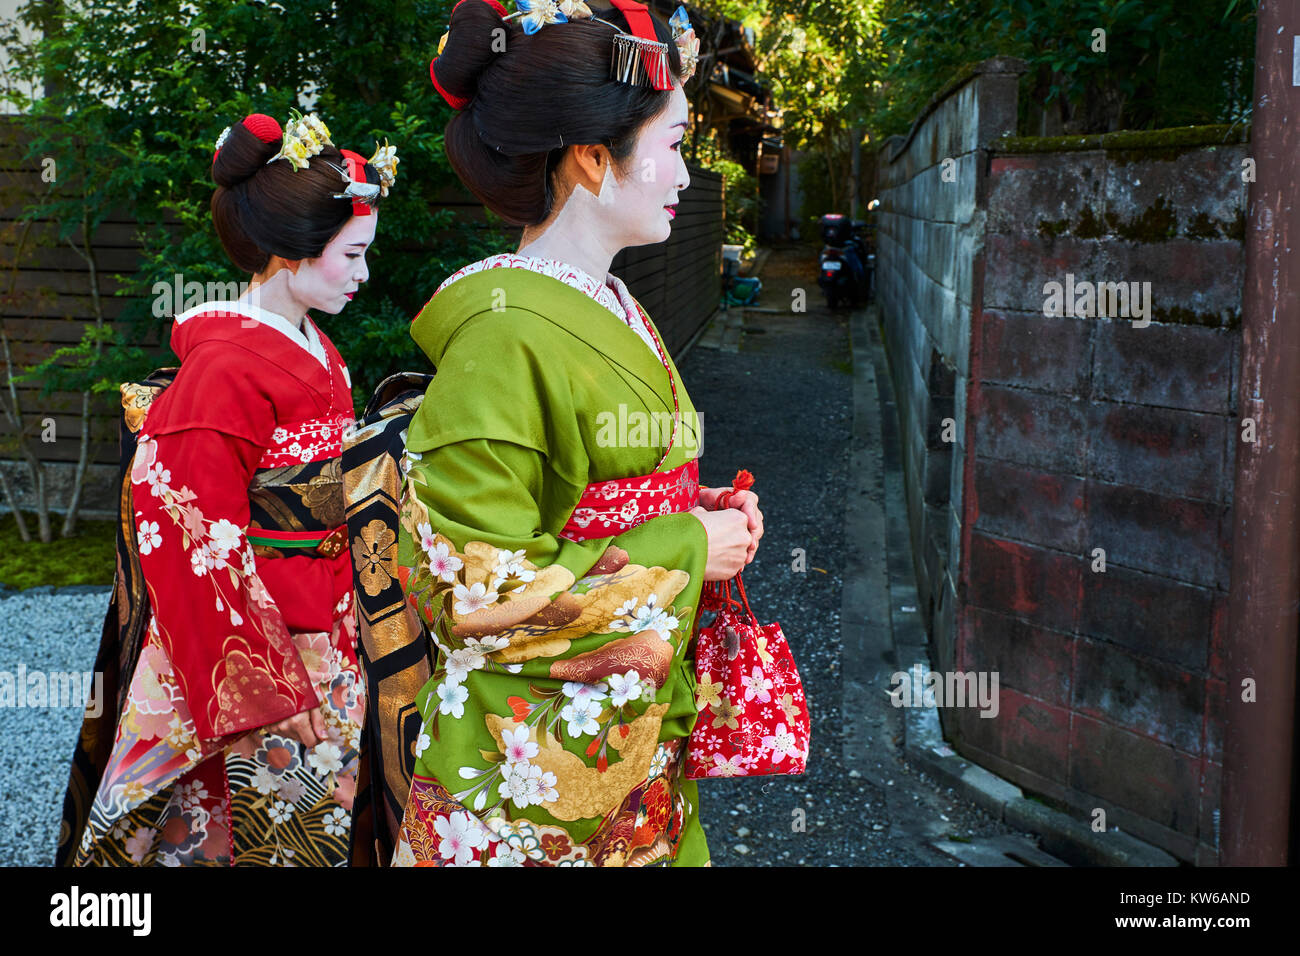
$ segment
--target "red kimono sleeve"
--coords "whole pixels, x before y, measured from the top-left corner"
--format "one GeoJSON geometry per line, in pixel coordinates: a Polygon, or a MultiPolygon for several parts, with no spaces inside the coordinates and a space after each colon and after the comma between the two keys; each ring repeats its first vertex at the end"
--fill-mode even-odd
{"type": "Polygon", "coordinates": [[[250,515],[248,485],[265,446],[249,436],[275,427],[272,405],[239,388],[230,380],[215,364],[186,377],[184,368],[164,397],[171,400],[145,423],[132,469],[133,518],[156,631],[181,683],[200,740],[247,732],[315,707],[320,702],[278,609],[258,576],[255,557],[246,536],[250,515]],[[246,398],[240,410],[229,405],[246,398]]]}

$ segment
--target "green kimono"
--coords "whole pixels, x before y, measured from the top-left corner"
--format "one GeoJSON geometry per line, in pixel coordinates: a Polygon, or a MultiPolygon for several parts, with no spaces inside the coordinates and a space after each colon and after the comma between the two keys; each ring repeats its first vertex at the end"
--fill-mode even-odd
{"type": "Polygon", "coordinates": [[[412,335],[437,368],[436,375],[410,425],[399,546],[400,580],[439,648],[434,672],[416,699],[423,721],[413,782],[394,865],[706,865],[709,860],[694,781],[684,779],[685,744],[697,717],[692,645],[707,554],[706,529],[687,509],[698,503],[699,420],[669,358],[681,424],[673,430],[674,390],[664,363],[629,326],[583,292],[551,277],[516,267],[468,274],[439,292],[414,320],[412,335]],[[577,541],[560,536],[590,484],[678,470],[687,475],[671,509],[618,532],[577,541]]]}

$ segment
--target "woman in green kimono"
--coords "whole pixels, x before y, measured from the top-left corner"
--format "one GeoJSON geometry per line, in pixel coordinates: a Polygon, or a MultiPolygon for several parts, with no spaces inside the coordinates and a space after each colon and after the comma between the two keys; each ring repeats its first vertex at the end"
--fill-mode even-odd
{"type": "Polygon", "coordinates": [[[688,117],[682,55],[665,27],[625,0],[599,21],[581,15],[582,4],[565,4],[571,19],[512,22],[492,0],[465,0],[454,9],[448,38],[430,70],[439,91],[458,109],[445,137],[453,168],[488,207],[524,229],[520,250],[471,264],[448,278],[413,322],[412,335],[438,370],[409,428],[399,561],[403,589],[428,626],[438,652],[432,675],[415,700],[422,719],[413,782],[393,860],[398,865],[705,865],[708,860],[695,783],[683,777],[684,748],[697,716],[692,646],[703,581],[728,579],[752,559],[763,529],[756,496],[746,491],[724,510],[710,510],[723,489],[698,487],[699,419],[651,320],[608,268],[619,249],[666,240],[678,195],[690,182],[679,148],[688,117]],[[640,83],[609,78],[619,30],[662,43],[663,60],[639,63],[640,83]],[[491,52],[494,28],[508,33],[507,52],[491,52]]]}

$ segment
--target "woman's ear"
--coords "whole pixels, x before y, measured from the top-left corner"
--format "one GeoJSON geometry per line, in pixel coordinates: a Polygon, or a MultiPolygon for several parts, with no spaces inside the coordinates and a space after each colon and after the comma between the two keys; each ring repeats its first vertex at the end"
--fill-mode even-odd
{"type": "Polygon", "coordinates": [[[269,260],[266,272],[268,277],[283,269],[288,269],[292,274],[296,274],[301,263],[301,260],[289,260],[277,255],[272,255],[269,260]]]}
{"type": "Polygon", "coordinates": [[[565,161],[570,165],[575,186],[582,185],[594,196],[599,196],[607,172],[612,162],[608,148],[601,144],[579,144],[569,148],[565,161]]]}

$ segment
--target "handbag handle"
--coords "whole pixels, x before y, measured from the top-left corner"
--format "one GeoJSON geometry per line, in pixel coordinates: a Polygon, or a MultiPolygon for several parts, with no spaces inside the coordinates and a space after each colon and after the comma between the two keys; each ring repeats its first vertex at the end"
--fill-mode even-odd
{"type": "MultiPolygon", "coordinates": [[[[719,582],[706,582],[702,588],[701,597],[702,609],[713,610],[720,610],[724,607],[737,608],[743,606],[752,623],[757,627],[759,624],[748,603],[739,570],[733,578],[719,582]],[[742,600],[737,601],[731,594],[731,585],[734,580],[742,600]]],[[[732,496],[739,492],[751,488],[755,480],[753,474],[747,470],[741,468],[733,480],[732,487],[720,495],[713,510],[722,510],[727,507],[732,496]]]]}

